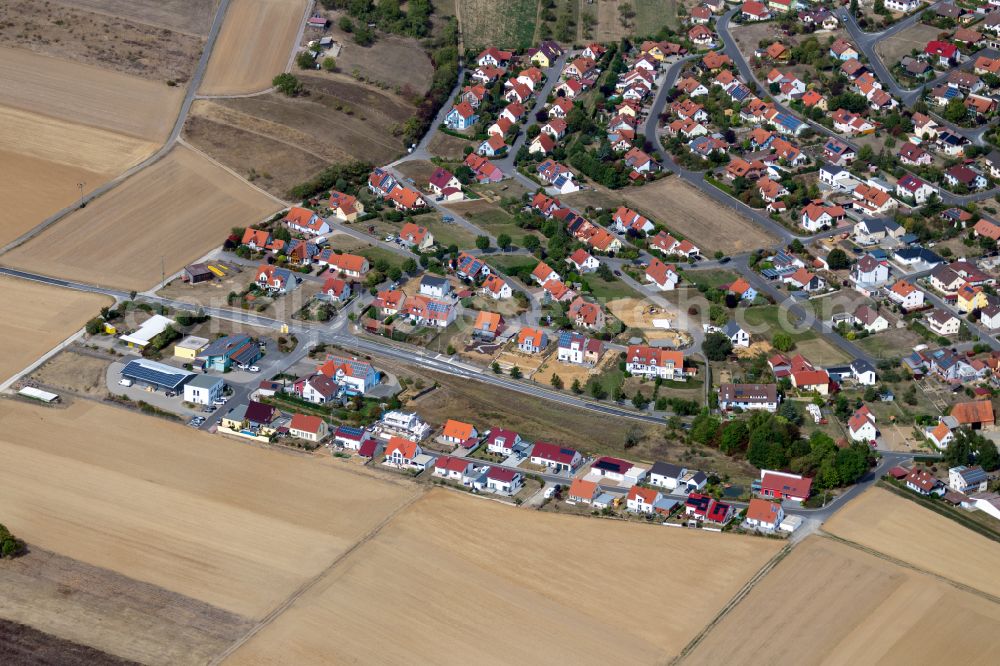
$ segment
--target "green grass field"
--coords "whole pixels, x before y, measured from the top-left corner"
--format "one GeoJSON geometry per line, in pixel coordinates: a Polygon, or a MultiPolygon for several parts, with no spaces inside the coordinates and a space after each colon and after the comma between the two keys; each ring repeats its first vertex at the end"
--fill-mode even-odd
{"type": "Polygon", "coordinates": [[[547,239],[539,232],[520,228],[515,223],[513,217],[501,208],[491,208],[480,211],[470,212],[462,212],[463,217],[475,225],[487,231],[495,237],[505,233],[511,237],[515,246],[521,247],[525,236],[530,234],[538,238],[542,247],[546,247],[547,239]]]}
{"type": "Polygon", "coordinates": [[[721,286],[730,284],[738,278],[737,274],[730,271],[715,269],[709,269],[705,270],[686,270],[681,273],[683,277],[696,286],[704,285],[710,288],[717,288],[721,286]]]}
{"type": "Polygon", "coordinates": [[[767,329],[759,334],[769,340],[773,338],[774,333],[781,331],[786,331],[796,343],[800,341],[811,340],[817,337],[815,332],[810,329],[800,330],[793,330],[788,324],[788,317],[780,311],[780,307],[775,305],[757,306],[743,310],[742,314],[747,324],[754,327],[763,327],[767,329]]]}

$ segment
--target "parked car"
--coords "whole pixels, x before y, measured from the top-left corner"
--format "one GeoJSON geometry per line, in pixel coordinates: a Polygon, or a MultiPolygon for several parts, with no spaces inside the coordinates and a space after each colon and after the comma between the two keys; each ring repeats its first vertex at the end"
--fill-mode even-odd
{"type": "Polygon", "coordinates": [[[257,373],[261,372],[259,367],[254,365],[255,366],[251,366],[248,368],[249,372],[253,373],[257,373]]]}

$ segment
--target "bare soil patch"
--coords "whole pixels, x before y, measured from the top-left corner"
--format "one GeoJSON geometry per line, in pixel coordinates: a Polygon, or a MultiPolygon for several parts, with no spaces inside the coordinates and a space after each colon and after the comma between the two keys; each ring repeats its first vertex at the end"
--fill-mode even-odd
{"type": "Polygon", "coordinates": [[[464,159],[464,148],[469,147],[476,148],[475,142],[474,142],[440,132],[437,131],[426,147],[432,154],[448,160],[460,160],[464,159]]]}
{"type": "Polygon", "coordinates": [[[391,161],[403,151],[402,143],[393,132],[412,115],[414,107],[397,96],[354,81],[341,74],[332,78],[300,77],[311,93],[307,97],[291,98],[275,93],[252,97],[196,102],[185,128],[186,139],[219,161],[278,196],[284,196],[291,187],[309,179],[329,163],[359,160],[380,164],[391,161]]]}
{"type": "Polygon", "coordinates": [[[122,660],[84,645],[76,644],[36,630],[26,625],[0,619],[0,658],[6,663],[16,664],[39,663],[58,663],[65,666],[85,665],[90,666],[105,666],[129,664],[135,663],[122,660]]]}
{"type": "Polygon", "coordinates": [[[657,341],[678,342],[682,337],[676,330],[656,327],[654,321],[668,320],[675,326],[676,312],[668,310],[654,304],[647,300],[639,298],[622,298],[608,301],[605,305],[611,313],[624,323],[626,327],[640,329],[648,341],[657,341]]]}
{"type": "Polygon", "coordinates": [[[898,63],[904,55],[909,55],[914,48],[919,52],[923,51],[929,41],[936,39],[941,30],[933,26],[923,24],[919,22],[898,32],[887,39],[881,39],[876,42],[876,51],[887,67],[891,67],[898,63]]]}
{"type": "Polygon", "coordinates": [[[726,616],[688,656],[690,663],[933,663],[941,661],[984,663],[1000,646],[1000,637],[990,629],[1000,621],[1000,606],[978,596],[833,540],[812,535],[780,563],[726,616]],[[772,631],[776,617],[781,617],[782,634],[763,641],[758,638],[772,631]]]}
{"type": "Polygon", "coordinates": [[[105,378],[110,361],[97,355],[83,351],[76,351],[71,348],[59,353],[32,373],[31,380],[57,392],[66,391],[89,396],[103,396],[107,393],[105,378]]]}
{"type": "Polygon", "coordinates": [[[624,195],[625,203],[641,209],[653,219],[662,223],[672,230],[689,238],[708,256],[718,249],[728,254],[737,253],[772,245],[778,240],[741,215],[733,209],[720,205],[678,178],[669,177],[641,187],[628,189],[624,195]]]}
{"type": "MultiPolygon", "coordinates": [[[[4,617],[47,633],[36,636],[22,630],[13,636],[0,626],[0,659],[10,644],[23,645],[25,637],[31,637],[30,647],[36,658],[53,649],[58,649],[58,659],[36,663],[81,664],[123,663],[109,654],[144,664],[157,665],[206,663],[251,626],[251,620],[198,601],[99,567],[32,546],[29,554],[0,566],[0,583],[5,591],[2,613],[4,617]],[[71,657],[78,652],[87,658],[75,660],[71,657]]],[[[29,663],[14,660],[5,663],[29,663]]]]}
{"type": "Polygon", "coordinates": [[[676,653],[778,548],[776,542],[527,511],[434,489],[347,558],[295,604],[233,655],[233,664],[290,662],[301,663],[376,661],[383,663],[457,663],[505,661],[532,663],[662,663],[676,653]],[[680,563],[699,572],[697,585],[678,586],[669,567],[648,567],[649,558],[680,563]],[[645,616],[662,612],[667,598],[686,611],[667,622],[634,622],[634,614],[610,612],[612,608],[628,608],[645,616]],[[394,626],[394,641],[372,641],[370,630],[373,625],[394,626]],[[518,618],[516,641],[497,641],[499,626],[518,618]],[[604,569],[614,560],[616,585],[608,585],[605,577],[580,574],[604,569]],[[421,567],[419,586],[412,581],[415,562],[434,563],[434,567],[421,567]],[[475,613],[469,613],[468,590],[475,589],[475,613]],[[426,636],[447,636],[447,650],[426,636]],[[622,543],[627,541],[631,558],[620,559],[622,543]],[[547,572],[544,576],[525,575],[541,567],[547,572]],[[565,566],[566,553],[573,553],[573,566],[565,566]],[[602,637],[599,641],[580,641],[586,635],[602,637]]]}
{"type": "Polygon", "coordinates": [[[0,329],[0,345],[5,351],[0,358],[0,382],[4,381],[27,366],[78,330],[92,317],[97,315],[101,307],[112,304],[112,299],[101,295],[77,292],[13,278],[0,277],[0,282],[11,316],[5,317],[0,329]]]}
{"type": "Polygon", "coordinates": [[[5,510],[5,524],[31,546],[72,556],[92,566],[101,567],[245,617],[259,618],[328,566],[383,519],[414,496],[417,487],[400,481],[378,480],[367,474],[349,472],[330,457],[282,454],[89,401],[79,401],[64,409],[50,409],[14,402],[0,411],[0,454],[8,464],[0,466],[0,498],[5,510]]]}
{"type": "MultiPolygon", "coordinates": [[[[378,38],[372,46],[364,47],[356,44],[353,36],[340,30],[337,23],[342,13],[332,11],[318,12],[330,18],[331,26],[324,35],[332,37],[341,48],[336,58],[338,71],[382,88],[387,88],[409,100],[418,100],[429,89],[433,78],[433,64],[418,39],[383,33],[379,33],[378,38]]],[[[317,31],[307,29],[303,36],[302,45],[317,38],[317,31]]],[[[321,70],[312,74],[316,76],[329,76],[321,70]]],[[[435,2],[435,14],[439,13],[435,2]]]]}
{"type": "Polygon", "coordinates": [[[881,488],[871,488],[825,523],[825,530],[840,537],[879,551],[919,568],[1000,597],[1000,579],[996,575],[996,563],[1000,557],[1000,545],[961,525],[881,488]]]}
{"type": "Polygon", "coordinates": [[[306,0],[232,0],[210,60],[199,92],[205,95],[227,95],[257,92],[269,88],[275,75],[285,72],[306,7],[306,0]]]}
{"type": "Polygon", "coordinates": [[[36,53],[100,67],[156,81],[163,86],[168,80],[184,85],[192,74],[204,44],[204,34],[210,26],[214,0],[196,0],[188,4],[182,0],[171,0],[167,2],[119,0],[85,0],[81,2],[37,2],[33,0],[9,0],[0,5],[0,44],[24,48],[36,53]],[[175,29],[171,23],[190,26],[197,21],[202,23],[201,32],[191,33],[175,29]],[[167,19],[167,23],[146,23],[140,19],[144,15],[167,19]],[[208,17],[202,18],[198,15],[207,9],[208,17]],[[181,4],[197,11],[188,12],[181,4]]]}
{"type": "Polygon", "coordinates": [[[163,159],[5,256],[6,263],[43,273],[128,289],[144,289],[160,281],[163,269],[169,275],[202,256],[209,248],[218,243],[231,228],[256,222],[281,208],[274,200],[248,186],[230,174],[189,149],[179,146],[163,159]]]}
{"type": "Polygon", "coordinates": [[[0,47],[0,98],[4,105],[73,123],[87,125],[151,141],[162,142],[168,135],[175,121],[183,95],[182,89],[89,65],[61,60],[18,49],[0,47]]]}

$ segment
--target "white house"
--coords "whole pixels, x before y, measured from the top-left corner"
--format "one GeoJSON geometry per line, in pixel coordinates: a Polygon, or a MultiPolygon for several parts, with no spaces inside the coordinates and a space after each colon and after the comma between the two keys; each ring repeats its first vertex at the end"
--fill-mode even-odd
{"type": "Polygon", "coordinates": [[[862,405],[850,418],[848,422],[848,429],[850,436],[853,441],[864,442],[869,442],[877,439],[878,433],[875,423],[875,417],[866,406],[862,405]]]}
{"type": "Polygon", "coordinates": [[[486,489],[496,494],[507,495],[513,495],[517,493],[523,485],[523,476],[520,472],[496,466],[491,466],[487,474],[487,482],[486,489]]]}
{"type": "Polygon", "coordinates": [[[626,502],[627,510],[633,513],[642,513],[644,514],[653,513],[654,509],[654,505],[662,499],[662,494],[654,489],[646,488],[635,485],[630,488],[627,495],[626,502]]]}
{"type": "Polygon", "coordinates": [[[688,470],[682,467],[668,463],[662,462],[656,462],[649,471],[648,478],[648,484],[670,490],[677,489],[682,478],[684,477],[688,470]]]}
{"type": "Polygon", "coordinates": [[[929,329],[938,335],[943,336],[950,336],[959,334],[961,322],[958,317],[945,310],[936,308],[927,315],[926,322],[929,329]]]}
{"type": "Polygon", "coordinates": [[[626,355],[626,369],[631,375],[665,379],[677,381],[687,381],[684,369],[683,352],[676,350],[671,350],[643,345],[630,345],[626,355]]]}
{"type": "Polygon", "coordinates": [[[909,310],[921,307],[924,302],[924,293],[909,282],[901,279],[894,284],[888,292],[888,297],[902,308],[909,310]]]}
{"type": "Polygon", "coordinates": [[[758,498],[751,498],[748,508],[745,521],[750,527],[761,528],[767,530],[775,530],[781,523],[784,519],[784,514],[783,509],[780,503],[758,498]]]}
{"type": "Polygon", "coordinates": [[[301,414],[294,414],[289,424],[289,434],[294,438],[312,442],[320,442],[328,436],[329,432],[329,426],[321,417],[301,414]]]}
{"type": "Polygon", "coordinates": [[[968,494],[976,492],[985,492],[988,486],[989,478],[988,474],[979,466],[962,466],[953,467],[949,469],[949,479],[948,486],[957,492],[968,494]]]}
{"type": "Polygon", "coordinates": [[[722,329],[721,332],[728,336],[731,342],[734,347],[750,347],[750,334],[746,331],[734,320],[730,320],[722,329]]]}
{"type": "Polygon", "coordinates": [[[211,405],[218,399],[222,397],[224,386],[224,382],[222,378],[217,376],[205,374],[200,374],[195,376],[184,385],[183,390],[183,397],[185,402],[189,402],[194,404],[211,405]]]}

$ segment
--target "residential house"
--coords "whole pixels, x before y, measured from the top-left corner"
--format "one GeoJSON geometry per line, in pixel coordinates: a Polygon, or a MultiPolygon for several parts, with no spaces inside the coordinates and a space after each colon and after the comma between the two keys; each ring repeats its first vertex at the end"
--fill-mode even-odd
{"type": "Polygon", "coordinates": [[[342,387],[350,394],[356,394],[363,395],[380,383],[380,373],[375,370],[371,363],[355,358],[350,358],[334,355],[328,355],[326,360],[317,367],[317,372],[333,380],[342,387]]]}
{"type": "Polygon", "coordinates": [[[775,499],[803,502],[808,498],[811,492],[812,479],[800,475],[770,470],[761,470],[759,495],[775,499]]]}
{"type": "Polygon", "coordinates": [[[933,156],[918,145],[910,142],[904,142],[897,154],[897,156],[903,164],[910,166],[923,166],[930,165],[933,161],[933,156]]]}
{"type": "Polygon", "coordinates": [[[598,484],[594,481],[589,481],[582,478],[575,478],[572,482],[568,491],[566,502],[572,504],[591,504],[600,491],[598,484]]]}
{"type": "Polygon", "coordinates": [[[835,226],[844,220],[846,213],[843,207],[826,203],[821,200],[816,200],[806,205],[802,210],[801,219],[801,226],[808,231],[815,233],[825,228],[835,226]]]}
{"type": "Polygon", "coordinates": [[[474,324],[472,333],[473,337],[487,341],[491,341],[501,334],[505,328],[505,322],[502,316],[498,313],[490,312],[483,310],[478,313],[474,324]]]}
{"type": "Polygon", "coordinates": [[[289,425],[289,435],[295,438],[311,442],[318,443],[325,439],[329,433],[329,426],[321,417],[301,414],[294,414],[289,425]]]}
{"type": "Polygon", "coordinates": [[[343,303],[350,299],[351,293],[351,287],[350,283],[335,277],[328,277],[324,282],[317,296],[321,297],[336,303],[343,303]]]}
{"type": "Polygon", "coordinates": [[[451,324],[456,319],[456,310],[453,303],[432,298],[419,294],[408,299],[400,313],[407,318],[411,324],[433,326],[444,328],[451,324]]]}
{"type": "Polygon", "coordinates": [[[666,489],[671,491],[680,488],[681,480],[686,474],[688,470],[682,467],[668,463],[662,462],[656,462],[649,471],[648,478],[648,484],[666,489]]]}
{"type": "Polygon", "coordinates": [[[939,336],[953,336],[959,333],[961,322],[958,317],[947,311],[939,308],[936,308],[927,314],[925,321],[929,329],[939,336]]]}
{"type": "Polygon", "coordinates": [[[851,276],[856,286],[860,289],[869,291],[875,288],[882,286],[889,278],[889,270],[886,262],[878,260],[871,254],[867,254],[859,260],[855,266],[851,276]]]}
{"type": "Polygon", "coordinates": [[[988,181],[984,175],[965,165],[959,164],[951,167],[945,170],[943,176],[945,182],[950,186],[954,188],[961,186],[971,191],[984,189],[988,186],[988,181]]]}
{"type": "Polygon", "coordinates": [[[906,174],[897,181],[895,191],[896,195],[905,199],[909,200],[918,205],[926,203],[932,196],[936,196],[938,191],[935,187],[917,177],[910,174],[906,174]]]}
{"type": "Polygon", "coordinates": [[[258,268],[255,281],[258,286],[271,294],[281,294],[295,289],[299,283],[299,279],[295,277],[290,270],[276,266],[267,264],[263,264],[258,268]]]}
{"type": "Polygon", "coordinates": [[[472,424],[459,421],[450,418],[445,424],[440,439],[442,442],[456,446],[465,445],[470,441],[478,438],[478,433],[472,424]]]}
{"type": "Polygon", "coordinates": [[[311,210],[300,207],[293,207],[286,214],[282,221],[290,230],[307,235],[315,236],[330,233],[330,227],[323,218],[311,210]]]}
{"type": "Polygon", "coordinates": [[[848,433],[853,441],[866,443],[875,441],[878,436],[878,431],[875,425],[876,421],[875,417],[865,405],[855,411],[848,421],[848,433]]]}
{"type": "Polygon", "coordinates": [[[957,492],[969,494],[977,492],[986,492],[988,487],[989,475],[979,466],[969,466],[961,465],[955,467],[949,468],[949,477],[948,486],[953,490],[957,492]]]}
{"type": "Polygon", "coordinates": [[[394,436],[389,439],[385,449],[385,465],[394,466],[399,468],[412,467],[416,458],[423,453],[422,448],[416,442],[398,436],[394,436]]]}
{"type": "Polygon", "coordinates": [[[940,483],[929,471],[915,466],[905,478],[905,484],[907,488],[921,495],[927,496],[932,493],[943,494],[943,490],[940,489],[940,483]]]}
{"type": "Polygon", "coordinates": [[[730,284],[727,288],[728,292],[739,296],[741,300],[753,301],[757,296],[757,292],[744,278],[740,277],[735,281],[730,284]]]}
{"type": "Polygon", "coordinates": [[[773,413],[777,410],[780,400],[776,384],[744,384],[722,383],[719,388],[719,408],[724,411],[731,411],[738,409],[743,411],[762,410],[773,413]]]}
{"type": "Polygon", "coordinates": [[[984,308],[988,305],[987,295],[981,286],[972,285],[971,283],[965,283],[956,291],[956,306],[960,313],[966,314],[984,308]]]}
{"type": "Polygon", "coordinates": [[[902,308],[906,310],[912,310],[922,307],[924,302],[924,293],[909,282],[903,279],[899,279],[891,288],[888,292],[888,297],[902,308]]]}
{"type": "Polygon", "coordinates": [[[946,68],[950,67],[956,64],[960,54],[957,46],[951,43],[939,40],[932,40],[927,43],[923,52],[931,59],[936,62],[938,66],[946,68]]]}
{"type": "Polygon", "coordinates": [[[461,131],[465,130],[475,125],[479,118],[475,108],[466,101],[463,101],[453,106],[445,118],[445,124],[449,129],[461,131]]]}
{"type": "Polygon", "coordinates": [[[685,503],[685,514],[699,521],[706,521],[725,525],[731,520],[735,512],[734,508],[730,505],[716,500],[710,496],[697,493],[691,493],[685,503]]]}
{"type": "Polygon", "coordinates": [[[339,219],[346,222],[353,222],[357,219],[359,215],[364,214],[365,210],[364,206],[356,197],[334,190],[330,192],[328,204],[334,215],[339,219]]]}
{"type": "Polygon", "coordinates": [[[593,366],[597,363],[603,350],[603,343],[597,339],[591,339],[579,334],[565,331],[560,334],[558,343],[557,356],[558,361],[572,364],[593,366]]]}
{"type": "Polygon", "coordinates": [[[874,333],[884,331],[889,328],[889,322],[880,314],[867,305],[859,305],[853,313],[854,321],[860,325],[870,333],[874,333]]]}
{"type": "Polygon", "coordinates": [[[831,138],[824,144],[823,153],[824,158],[836,166],[846,166],[851,164],[856,158],[856,151],[847,144],[835,138],[831,138]]]}
{"type": "Polygon", "coordinates": [[[516,494],[524,486],[524,478],[523,474],[517,471],[497,466],[492,466],[487,473],[487,479],[486,490],[497,494],[511,496],[516,494]]]}
{"type": "Polygon", "coordinates": [[[765,530],[772,531],[776,530],[784,519],[784,512],[780,503],[766,500],[759,498],[752,498],[749,503],[746,516],[745,521],[748,526],[765,530]]]}
{"type": "Polygon", "coordinates": [[[508,430],[500,428],[492,428],[486,433],[486,437],[483,442],[486,446],[488,452],[498,455],[505,456],[509,456],[519,449],[523,441],[518,433],[508,430]]]}
{"type": "Polygon", "coordinates": [[[629,490],[626,499],[626,506],[628,511],[633,513],[648,514],[653,513],[655,504],[663,499],[662,494],[653,489],[641,487],[637,485],[633,485],[629,490]]]}
{"type": "Polygon", "coordinates": [[[822,396],[829,395],[830,378],[828,372],[822,369],[817,370],[813,369],[804,369],[791,372],[790,377],[793,386],[803,392],[814,392],[822,396]]]}
{"type": "Polygon", "coordinates": [[[363,256],[344,253],[337,255],[330,255],[326,260],[331,272],[337,272],[348,277],[357,278],[361,278],[365,276],[370,269],[370,265],[367,259],[363,256]]]}
{"type": "Polygon", "coordinates": [[[600,331],[604,329],[606,322],[606,318],[603,310],[600,304],[586,300],[581,296],[577,296],[570,304],[567,310],[567,316],[574,325],[578,327],[596,331],[600,331]]]}
{"type": "Polygon", "coordinates": [[[572,472],[579,466],[583,459],[582,455],[578,451],[544,442],[536,442],[532,448],[530,459],[531,464],[544,466],[556,472],[572,472]]]}
{"type": "Polygon", "coordinates": [[[652,282],[662,291],[666,291],[675,289],[679,281],[679,276],[676,270],[676,266],[672,264],[666,264],[657,258],[652,257],[645,272],[645,278],[647,282],[652,282]]]}
{"type": "Polygon", "coordinates": [[[654,225],[649,219],[634,211],[621,205],[612,216],[613,225],[615,230],[620,233],[632,233],[643,236],[647,235],[655,229],[654,225]]]}
{"type": "Polygon", "coordinates": [[[527,327],[522,327],[518,334],[517,344],[520,351],[531,354],[541,353],[548,345],[548,337],[545,331],[539,329],[527,327]]]}
{"type": "Polygon", "coordinates": [[[626,369],[631,375],[665,379],[675,381],[686,381],[689,375],[684,366],[683,352],[676,350],[671,350],[643,345],[629,345],[626,355],[626,369]]]}
{"type": "Polygon", "coordinates": [[[501,300],[511,298],[513,294],[513,290],[505,279],[497,275],[490,275],[484,279],[479,291],[484,295],[494,300],[501,300]]]}
{"type": "Polygon", "coordinates": [[[579,248],[572,253],[566,260],[578,273],[583,274],[594,272],[600,267],[600,261],[583,249],[579,248]]]}
{"type": "Polygon", "coordinates": [[[607,456],[603,456],[596,459],[592,464],[588,476],[597,476],[618,483],[636,484],[643,482],[647,474],[647,470],[625,460],[607,456]]]}
{"type": "Polygon", "coordinates": [[[829,52],[832,57],[842,61],[845,61],[853,59],[859,59],[859,53],[850,43],[843,39],[838,39],[834,41],[830,47],[829,52]]]}
{"type": "Polygon", "coordinates": [[[782,277],[782,282],[807,292],[812,292],[821,290],[826,287],[826,283],[824,279],[804,268],[800,268],[794,272],[782,277]]]}

